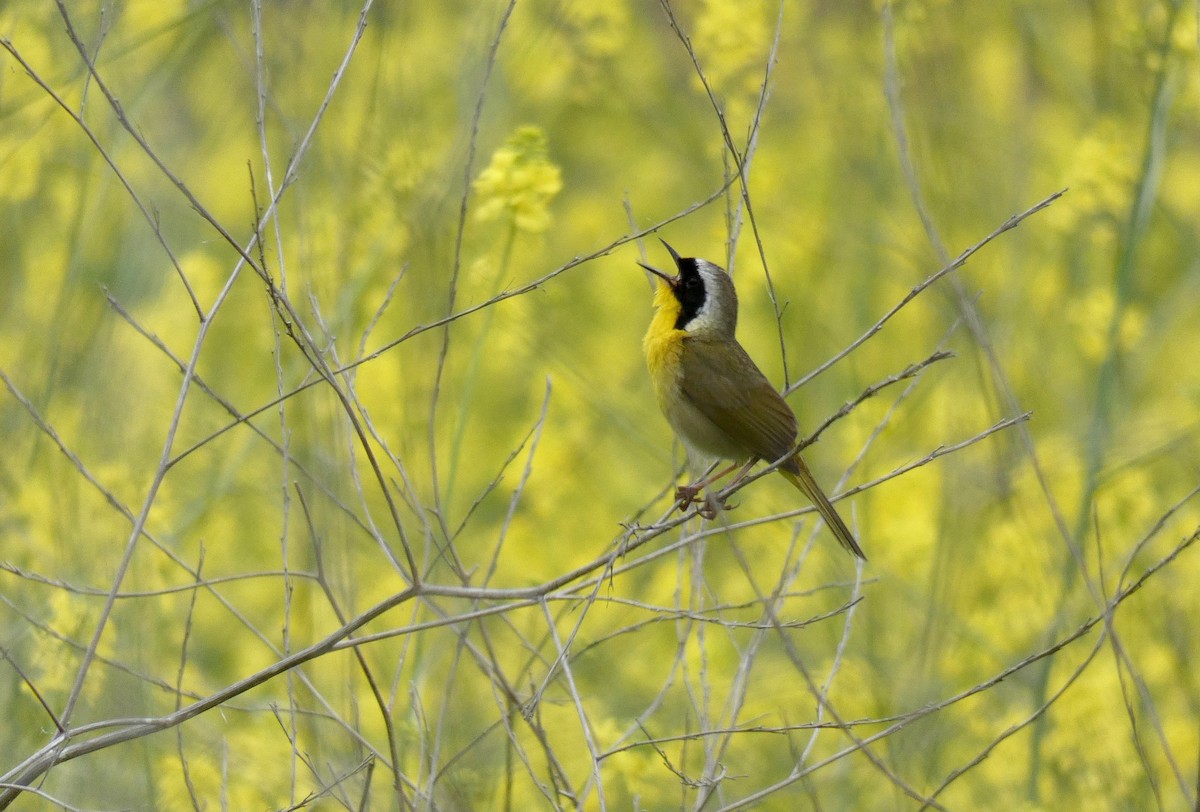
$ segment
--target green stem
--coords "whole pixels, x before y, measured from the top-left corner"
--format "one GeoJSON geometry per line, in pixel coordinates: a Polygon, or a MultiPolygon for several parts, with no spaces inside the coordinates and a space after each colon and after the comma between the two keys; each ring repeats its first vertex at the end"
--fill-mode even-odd
{"type": "MultiPolygon", "coordinates": [[[[473,347],[470,361],[465,375],[457,410],[457,417],[454,428],[445,492],[445,503],[449,507],[455,489],[467,419],[470,412],[470,405],[474,397],[482,363],[489,343],[489,337],[494,320],[495,308],[490,307],[485,310],[482,328],[473,347]]],[[[510,222],[504,241],[494,294],[499,292],[502,281],[506,278],[511,259],[517,231],[514,218],[510,222]]]]}

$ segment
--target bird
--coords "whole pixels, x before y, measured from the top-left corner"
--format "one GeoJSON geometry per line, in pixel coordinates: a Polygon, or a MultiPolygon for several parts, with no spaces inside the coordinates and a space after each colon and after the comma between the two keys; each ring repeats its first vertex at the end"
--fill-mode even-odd
{"type": "MultiPolygon", "coordinates": [[[[860,559],[867,557],[795,448],[799,428],[794,412],[735,338],[739,303],[732,280],[724,269],[706,259],[682,257],[663,239],[678,271],[674,276],[638,261],[640,266],[658,278],[653,303],[655,311],[642,343],[647,365],[661,411],[687,450],[692,467],[701,471],[715,460],[731,460],[732,465],[712,476],[678,488],[675,496],[681,509],[689,507],[702,489],[739,466],[744,466],[732,482],[740,481],[756,462],[779,463],[776,470],[811,501],[843,548],[860,559]]],[[[713,519],[718,509],[707,499],[700,514],[713,519]]]]}

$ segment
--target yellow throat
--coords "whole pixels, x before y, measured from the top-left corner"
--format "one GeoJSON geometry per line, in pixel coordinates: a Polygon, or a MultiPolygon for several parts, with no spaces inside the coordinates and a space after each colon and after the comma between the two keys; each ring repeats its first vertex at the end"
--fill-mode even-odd
{"type": "Polygon", "coordinates": [[[664,400],[666,392],[676,380],[680,369],[680,358],[686,331],[674,327],[682,307],[668,283],[659,278],[653,301],[655,312],[643,340],[643,348],[651,378],[660,403],[664,400]]]}

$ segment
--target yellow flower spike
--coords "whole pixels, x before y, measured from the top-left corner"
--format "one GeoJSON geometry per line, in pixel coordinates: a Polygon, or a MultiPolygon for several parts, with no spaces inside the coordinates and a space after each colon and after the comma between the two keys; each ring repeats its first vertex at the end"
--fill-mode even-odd
{"type": "Polygon", "coordinates": [[[475,218],[481,221],[492,220],[507,214],[517,230],[538,233],[545,231],[550,223],[549,203],[562,188],[561,169],[549,159],[546,135],[537,126],[524,126],[517,129],[493,155],[489,164],[474,181],[473,188],[480,199],[475,218]]]}

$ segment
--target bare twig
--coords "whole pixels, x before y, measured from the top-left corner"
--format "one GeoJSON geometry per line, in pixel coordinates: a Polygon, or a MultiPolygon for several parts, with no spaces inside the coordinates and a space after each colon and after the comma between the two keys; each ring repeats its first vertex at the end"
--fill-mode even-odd
{"type": "Polygon", "coordinates": [[[973,255],[1002,234],[1020,225],[1024,220],[1048,207],[1065,194],[1064,189],[1053,193],[1024,211],[1010,217],[1002,224],[981,240],[964,251],[957,257],[910,290],[900,301],[883,315],[863,334],[844,349],[788,387],[787,394],[799,388],[828,369],[855,350],[880,331],[888,321],[921,293],[939,280],[962,267],[973,255]]]}

